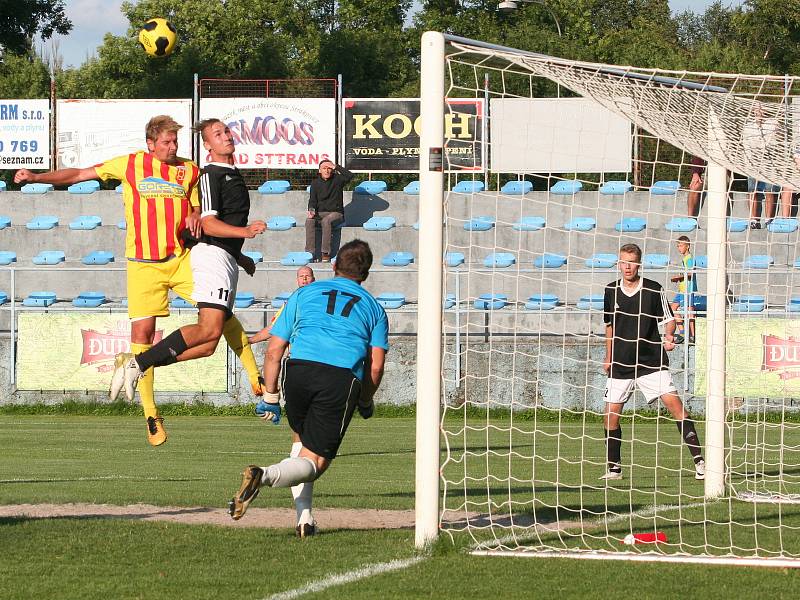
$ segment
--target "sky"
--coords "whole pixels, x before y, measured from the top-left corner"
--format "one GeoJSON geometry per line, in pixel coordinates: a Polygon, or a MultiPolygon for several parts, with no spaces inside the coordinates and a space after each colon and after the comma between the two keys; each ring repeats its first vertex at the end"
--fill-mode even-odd
{"type": "MultiPolygon", "coordinates": [[[[116,35],[124,35],[128,26],[127,20],[120,12],[121,0],[65,0],[66,14],[73,24],[73,31],[67,36],[55,36],[58,46],[58,52],[64,59],[64,67],[77,67],[84,63],[88,56],[96,56],[96,48],[102,44],[103,37],[107,32],[116,35]]],[[[670,0],[670,6],[673,12],[679,12],[688,8],[701,13],[713,0],[670,0]]],[[[742,0],[723,0],[724,4],[735,5],[741,4],[742,0]]],[[[49,47],[49,40],[45,47],[49,47]]]]}

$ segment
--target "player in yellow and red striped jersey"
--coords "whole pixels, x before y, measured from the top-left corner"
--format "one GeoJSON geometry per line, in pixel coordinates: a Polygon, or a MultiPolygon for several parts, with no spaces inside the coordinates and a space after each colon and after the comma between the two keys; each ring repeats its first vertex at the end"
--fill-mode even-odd
{"type": "MultiPolygon", "coordinates": [[[[72,168],[37,174],[25,169],[16,172],[15,183],[36,182],[66,185],[97,178],[121,180],[123,187],[123,199],[125,207],[128,309],[131,326],[131,351],[140,354],[151,347],[155,333],[156,317],[169,316],[168,293],[170,289],[190,302],[193,288],[192,269],[181,235],[186,228],[197,238],[201,232],[197,183],[200,170],[195,163],[177,156],[177,132],[182,126],[169,116],[161,115],[152,118],[145,127],[147,150],[121,156],[89,168],[72,168]]],[[[255,393],[262,395],[260,374],[246,335],[237,318],[230,318],[226,323],[224,334],[230,347],[239,355],[255,393]]],[[[138,386],[146,420],[148,440],[151,445],[158,446],[166,441],[167,435],[156,405],[153,390],[153,369],[148,369],[138,386]]],[[[203,346],[187,350],[187,357],[205,355],[203,346]]]]}

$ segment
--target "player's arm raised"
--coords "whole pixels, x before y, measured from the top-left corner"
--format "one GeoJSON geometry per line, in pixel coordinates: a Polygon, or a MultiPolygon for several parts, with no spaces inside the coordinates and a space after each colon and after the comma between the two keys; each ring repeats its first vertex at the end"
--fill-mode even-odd
{"type": "Polygon", "coordinates": [[[43,173],[34,173],[27,169],[21,169],[16,172],[14,178],[14,182],[19,184],[26,183],[47,183],[55,185],[68,185],[97,178],[98,176],[94,166],[87,168],[69,168],[43,173]]]}
{"type": "Polygon", "coordinates": [[[213,215],[202,216],[202,223],[203,231],[208,235],[224,238],[235,238],[250,239],[262,233],[266,230],[266,223],[260,220],[256,220],[244,227],[240,227],[228,224],[213,215]]]}

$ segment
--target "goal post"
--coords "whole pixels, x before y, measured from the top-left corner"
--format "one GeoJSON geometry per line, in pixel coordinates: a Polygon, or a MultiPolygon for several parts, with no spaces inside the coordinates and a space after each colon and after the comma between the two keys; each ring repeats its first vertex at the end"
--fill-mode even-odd
{"type": "MultiPolygon", "coordinates": [[[[659,70],[569,60],[428,31],[422,36],[421,89],[416,470],[416,546],[423,547],[440,534],[469,537],[475,553],[799,566],[800,559],[800,317],[800,235],[795,218],[785,212],[800,184],[800,82],[797,78],[659,70]],[[636,344],[662,344],[670,363],[661,362],[686,413],[677,408],[665,386],[655,393],[637,384],[631,397],[619,396],[623,408],[616,431],[607,400],[606,321],[620,310],[618,252],[627,243],[642,248],[641,274],[671,308],[650,315],[642,308],[638,323],[658,320],[662,338],[644,328],[636,344]],[[669,340],[673,313],[681,334],[674,350],[669,340]],[[454,133],[446,122],[473,123],[454,133]],[[483,133],[459,138],[468,129],[483,133]]],[[[613,329],[613,348],[624,339],[613,329]]]]}

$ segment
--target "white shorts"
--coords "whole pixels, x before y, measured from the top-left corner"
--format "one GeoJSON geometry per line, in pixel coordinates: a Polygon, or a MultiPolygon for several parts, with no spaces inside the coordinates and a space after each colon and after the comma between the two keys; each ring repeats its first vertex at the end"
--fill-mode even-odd
{"type": "Polygon", "coordinates": [[[635,379],[616,379],[608,378],[604,398],[605,403],[625,403],[630,398],[635,385],[641,391],[648,403],[653,401],[665,394],[677,392],[669,371],[663,370],[641,376],[635,379]]]}
{"type": "Polygon", "coordinates": [[[191,264],[194,283],[192,298],[198,303],[198,308],[211,307],[217,307],[231,312],[235,302],[239,271],[235,259],[226,251],[219,247],[199,242],[190,252],[191,264]]]}

